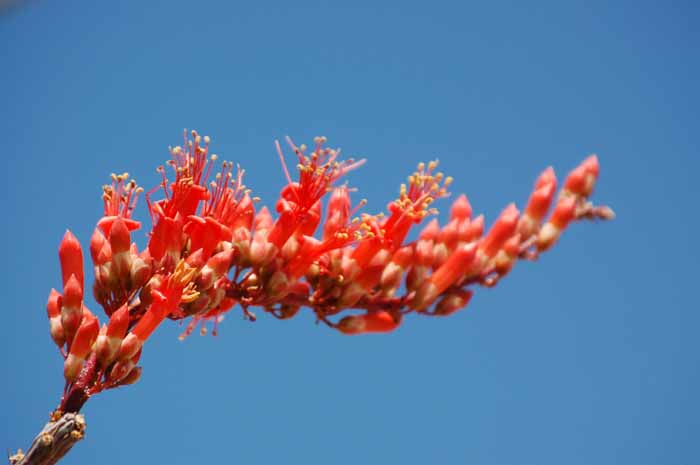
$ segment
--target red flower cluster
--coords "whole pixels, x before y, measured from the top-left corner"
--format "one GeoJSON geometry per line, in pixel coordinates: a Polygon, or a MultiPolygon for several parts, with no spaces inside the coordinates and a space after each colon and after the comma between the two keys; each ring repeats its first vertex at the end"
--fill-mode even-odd
{"type": "Polygon", "coordinates": [[[51,291],[47,305],[51,335],[64,357],[65,390],[60,411],[77,412],[90,396],[103,390],[136,382],[142,373],[138,363],[143,344],[164,319],[190,319],[184,338],[200,323],[204,334],[206,321],[213,322],[215,332],[222,315],[238,304],[247,319],[256,320],[249,307],[259,307],[281,320],[295,316],[301,307],[309,307],[321,322],[345,334],[381,333],[395,330],[409,312],[435,316],[449,315],[469,304],[474,285],[493,286],[510,271],[518,259],[532,259],[551,247],[572,220],[613,218],[610,208],[594,206],[588,200],[600,171],[594,154],[569,174],[556,200],[557,181],[552,167],[541,173],[522,215],[513,203],[506,207],[485,235],[483,214],[473,218],[470,203],[463,194],[453,202],[449,222],[441,227],[435,218],[426,224],[416,241],[406,242],[410,229],[435,212],[431,203],[446,195],[452,179],[436,171],[437,162],[421,163],[400,189],[399,197],[388,204],[387,212],[375,215],[356,213],[366,202],[352,206],[349,189],[336,181],[365,161],[340,161],[339,151],[325,147],[325,138],[316,138],[312,150],[286,139],[296,158],[297,179],[293,181],[278,143],[277,148],[288,181],[275,205],[276,219],[265,206],[256,211],[254,198],[243,184],[243,171],[226,162],[214,173],[215,155],[209,156],[209,140],[193,131],[182,147],[170,148],[173,181],[160,166],[161,185],[145,196],[153,224],[147,247],[140,252],[130,235],[141,226],[130,215],[142,190],[126,175],[112,175],[112,184],[103,187],[104,212],[89,243],[94,269],[93,295],[109,319],[101,328],[98,319],[84,304],[85,284],[81,244],[67,231],[59,248],[64,292],[51,291]],[[321,199],[329,194],[324,217],[321,199]],[[163,197],[157,200],[150,198],[160,189],[163,197]],[[553,202],[553,212],[546,218],[553,202]]]}

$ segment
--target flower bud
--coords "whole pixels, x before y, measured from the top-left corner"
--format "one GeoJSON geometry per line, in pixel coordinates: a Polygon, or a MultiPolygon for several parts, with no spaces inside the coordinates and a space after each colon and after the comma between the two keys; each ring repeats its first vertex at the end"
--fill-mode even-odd
{"type": "Polygon", "coordinates": [[[79,327],[71,344],[69,353],[64,363],[64,378],[70,382],[76,381],[82,367],[82,365],[97,337],[99,332],[99,324],[98,319],[91,315],[87,315],[79,327]]]}
{"type": "Polygon", "coordinates": [[[147,261],[140,257],[137,256],[132,259],[129,272],[131,286],[131,289],[139,289],[149,280],[152,274],[152,270],[150,265],[147,261]]]}
{"type": "Polygon", "coordinates": [[[380,279],[380,284],[386,295],[393,295],[393,292],[399,287],[404,274],[411,263],[413,256],[413,249],[409,246],[404,246],[396,251],[393,255],[390,261],[383,270],[380,279]]]}
{"type": "Polygon", "coordinates": [[[90,245],[90,251],[92,260],[95,265],[102,264],[97,260],[105,244],[108,244],[108,241],[99,228],[95,228],[91,238],[90,245]]]}
{"type": "Polygon", "coordinates": [[[61,322],[64,329],[66,338],[69,343],[73,340],[73,336],[80,326],[83,315],[82,305],[83,295],[83,291],[76,276],[71,274],[64,288],[61,311],[61,322]]]}
{"type": "Polygon", "coordinates": [[[448,259],[445,263],[432,274],[430,278],[419,287],[414,298],[410,304],[411,308],[418,310],[423,310],[429,305],[444,291],[458,280],[462,276],[467,275],[473,272],[473,268],[476,263],[476,251],[477,249],[475,244],[470,244],[459,247],[448,259]]]}
{"type": "Polygon", "coordinates": [[[111,315],[109,323],[105,328],[104,334],[99,334],[96,349],[98,360],[103,367],[109,365],[115,358],[119,350],[121,343],[125,336],[130,322],[130,317],[128,305],[124,304],[111,315]]]}
{"type": "Polygon", "coordinates": [[[352,335],[367,333],[382,333],[391,332],[399,326],[399,322],[388,312],[379,310],[367,313],[366,314],[346,316],[340,320],[336,327],[339,331],[345,334],[352,335]]]}
{"type": "Polygon", "coordinates": [[[120,282],[124,283],[129,277],[132,258],[130,249],[131,239],[129,231],[125,223],[120,217],[113,224],[109,234],[109,240],[112,256],[113,270],[116,274],[120,282]]]}
{"type": "Polygon", "coordinates": [[[361,298],[367,294],[366,289],[360,284],[356,282],[352,281],[343,289],[341,296],[338,301],[338,307],[350,307],[357,303],[361,298]]]}
{"type": "Polygon", "coordinates": [[[565,196],[560,198],[550,219],[544,224],[539,233],[537,239],[537,246],[538,250],[543,251],[549,249],[558,239],[562,232],[575,216],[576,198],[571,196],[565,196]]]}
{"type": "Polygon", "coordinates": [[[525,214],[529,216],[534,222],[539,223],[546,214],[551,204],[556,188],[556,183],[553,182],[548,184],[543,185],[535,190],[531,195],[525,210],[525,214]]]}
{"type": "Polygon", "coordinates": [[[473,294],[473,292],[469,290],[460,289],[456,289],[446,294],[437,304],[432,314],[438,316],[448,316],[467,306],[473,294]]]}
{"type": "Polygon", "coordinates": [[[270,298],[275,299],[283,297],[286,293],[287,289],[289,285],[289,280],[286,274],[283,271],[279,270],[274,272],[264,287],[265,287],[266,295],[270,298]]]}
{"type": "Polygon", "coordinates": [[[482,252],[489,258],[494,257],[497,252],[501,249],[503,245],[514,233],[518,223],[519,213],[515,205],[511,203],[504,209],[499,217],[489,231],[487,235],[482,241],[479,247],[482,252]]]}
{"type": "Polygon", "coordinates": [[[61,320],[61,314],[62,296],[55,289],[51,289],[47,304],[47,312],[50,324],[50,333],[53,340],[60,349],[65,343],[65,334],[61,320]]]}
{"type": "Polygon", "coordinates": [[[502,249],[499,251],[494,259],[494,263],[495,271],[501,276],[506,275],[512,268],[519,255],[520,238],[520,234],[516,234],[506,241],[502,249]]]}
{"type": "Polygon", "coordinates": [[[119,217],[113,224],[109,234],[109,241],[113,255],[116,255],[129,251],[131,243],[130,233],[124,221],[119,217]]]}
{"type": "Polygon", "coordinates": [[[120,359],[114,364],[107,377],[110,382],[114,384],[118,384],[127,377],[134,368],[135,364],[131,359],[123,360],[120,359]]]}
{"type": "Polygon", "coordinates": [[[120,386],[130,385],[135,383],[140,379],[142,372],[142,368],[139,366],[134,366],[129,372],[119,383],[120,386]]]}
{"type": "Polygon", "coordinates": [[[84,288],[83,262],[82,251],[80,244],[75,236],[68,230],[67,230],[59,246],[59,257],[62,273],[63,283],[64,287],[71,275],[75,276],[81,288],[84,288]]]}

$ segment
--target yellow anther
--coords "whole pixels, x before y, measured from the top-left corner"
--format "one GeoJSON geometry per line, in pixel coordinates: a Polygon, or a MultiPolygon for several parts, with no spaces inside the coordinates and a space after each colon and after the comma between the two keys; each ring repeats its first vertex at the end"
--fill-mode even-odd
{"type": "Polygon", "coordinates": [[[210,142],[210,138],[209,136],[205,136],[204,139],[205,144],[209,144],[210,142]]]}
{"type": "Polygon", "coordinates": [[[454,180],[453,177],[449,176],[445,179],[444,185],[446,186],[446,187],[450,185],[453,181],[454,180]]]}
{"type": "Polygon", "coordinates": [[[434,160],[429,162],[428,167],[429,171],[431,171],[435,169],[438,165],[438,160],[434,160]]]}
{"type": "Polygon", "coordinates": [[[420,162],[417,167],[418,171],[420,172],[424,171],[425,167],[425,163],[424,162],[420,162]]]}
{"type": "Polygon", "coordinates": [[[212,154],[210,158],[210,159],[212,162],[217,161],[218,157],[218,155],[216,154],[212,154]]]}

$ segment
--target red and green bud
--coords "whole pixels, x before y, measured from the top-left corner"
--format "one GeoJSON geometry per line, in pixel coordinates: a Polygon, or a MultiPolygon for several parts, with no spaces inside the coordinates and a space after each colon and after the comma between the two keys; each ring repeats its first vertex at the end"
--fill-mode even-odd
{"type": "Polygon", "coordinates": [[[65,379],[71,382],[76,380],[82,368],[83,363],[85,359],[90,352],[100,330],[97,318],[87,313],[76,333],[74,338],[71,344],[69,353],[64,363],[64,375],[65,379]]]}
{"type": "Polygon", "coordinates": [[[80,326],[83,315],[83,308],[82,304],[83,298],[83,289],[75,275],[71,274],[66,283],[64,289],[61,310],[61,322],[65,332],[66,339],[70,344],[74,335],[80,326]]]}
{"type": "Polygon", "coordinates": [[[419,287],[414,298],[410,303],[411,308],[418,310],[423,310],[428,306],[451,285],[458,281],[461,277],[472,273],[477,263],[476,256],[477,248],[475,244],[470,244],[459,247],[448,259],[445,263],[432,274],[430,278],[419,287]]]}
{"type": "Polygon", "coordinates": [[[146,260],[137,256],[132,259],[129,272],[131,289],[138,289],[145,285],[152,275],[152,267],[146,260]]]}
{"type": "Polygon", "coordinates": [[[60,349],[66,343],[66,338],[62,322],[61,308],[62,302],[62,297],[60,293],[54,289],[51,289],[47,304],[47,312],[50,324],[50,333],[53,340],[60,349]]]}
{"type": "Polygon", "coordinates": [[[99,258],[105,258],[100,256],[103,248],[108,242],[107,238],[104,235],[99,228],[95,228],[90,241],[90,251],[93,262],[96,265],[104,263],[104,261],[100,262],[99,258]]]}
{"type": "Polygon", "coordinates": [[[502,249],[497,254],[493,261],[495,270],[501,277],[509,273],[518,257],[520,250],[521,237],[520,234],[516,234],[506,241],[502,249]]]}
{"type": "Polygon", "coordinates": [[[497,252],[501,249],[503,245],[515,232],[518,223],[519,215],[518,208],[512,203],[506,207],[482,241],[479,248],[487,257],[491,258],[495,256],[497,252]]]}
{"type": "Polygon", "coordinates": [[[430,315],[443,316],[448,316],[462,309],[467,306],[473,294],[472,290],[456,289],[450,291],[443,296],[436,305],[434,310],[430,315]]]}
{"type": "Polygon", "coordinates": [[[556,242],[563,231],[575,217],[576,203],[576,198],[572,196],[562,196],[559,200],[549,220],[544,224],[539,233],[537,239],[537,246],[540,251],[544,251],[550,248],[556,242]]]}
{"type": "Polygon", "coordinates": [[[82,250],[79,242],[75,236],[68,230],[67,230],[59,246],[59,258],[61,266],[63,285],[65,286],[71,275],[75,276],[81,288],[84,288],[84,280],[83,261],[82,250]]]}
{"type": "Polygon", "coordinates": [[[339,331],[348,335],[353,335],[369,333],[385,333],[393,331],[399,326],[400,322],[393,315],[388,312],[379,310],[364,314],[347,316],[341,319],[336,326],[339,331]]]}
{"type": "Polygon", "coordinates": [[[382,271],[380,279],[380,285],[386,295],[391,296],[399,286],[404,275],[411,264],[413,259],[413,248],[408,245],[397,250],[393,255],[390,261],[382,271]]]}
{"type": "Polygon", "coordinates": [[[127,332],[130,321],[129,307],[125,304],[113,313],[110,318],[108,325],[103,326],[104,332],[101,332],[97,339],[96,346],[96,351],[99,362],[101,366],[107,366],[114,360],[119,350],[121,343],[127,332]]]}

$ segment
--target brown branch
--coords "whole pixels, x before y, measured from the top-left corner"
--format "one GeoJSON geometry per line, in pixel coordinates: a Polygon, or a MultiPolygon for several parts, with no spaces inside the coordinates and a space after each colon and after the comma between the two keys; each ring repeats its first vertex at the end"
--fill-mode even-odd
{"type": "Polygon", "coordinates": [[[35,438],[26,454],[20,449],[13,455],[8,458],[11,465],[52,465],[56,463],[79,441],[84,437],[86,425],[83,414],[67,413],[60,416],[60,412],[54,412],[52,418],[35,438]]]}

